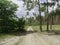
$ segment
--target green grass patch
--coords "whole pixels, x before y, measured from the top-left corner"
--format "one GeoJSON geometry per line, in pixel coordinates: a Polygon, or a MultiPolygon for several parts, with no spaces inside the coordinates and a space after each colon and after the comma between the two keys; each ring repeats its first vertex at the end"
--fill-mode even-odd
{"type": "Polygon", "coordinates": [[[3,40],[7,38],[10,38],[14,35],[6,34],[2,33],[2,35],[0,32],[0,40],[3,40]]]}
{"type": "Polygon", "coordinates": [[[25,26],[24,30],[25,29],[26,31],[29,26],[25,26]]]}
{"type": "Polygon", "coordinates": [[[34,30],[35,31],[39,31],[39,26],[32,26],[32,27],[34,30]]]}
{"type": "MultiPolygon", "coordinates": [[[[57,31],[55,30],[60,31],[60,25],[52,25],[52,30],[54,30],[57,31]]],[[[36,26],[32,26],[35,31],[39,31],[40,30],[40,26],[38,25],[36,26]]],[[[46,25],[42,25],[42,29],[43,31],[47,30],[47,29],[46,25]]],[[[49,27],[50,27],[50,26],[49,25],[49,27]]],[[[50,31],[50,28],[49,29],[50,31]]]]}

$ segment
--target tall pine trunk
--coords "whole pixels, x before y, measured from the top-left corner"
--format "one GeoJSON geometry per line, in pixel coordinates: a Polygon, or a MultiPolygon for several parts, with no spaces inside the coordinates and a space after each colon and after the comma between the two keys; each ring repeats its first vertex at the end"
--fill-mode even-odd
{"type": "Polygon", "coordinates": [[[40,19],[40,30],[42,33],[42,20],[40,8],[41,6],[40,5],[40,1],[38,0],[39,11],[40,19]]]}
{"type": "Polygon", "coordinates": [[[50,30],[52,30],[53,22],[53,16],[52,14],[51,19],[50,30]]]}
{"type": "Polygon", "coordinates": [[[49,23],[48,12],[48,0],[46,0],[47,4],[47,8],[46,6],[47,10],[47,30],[49,33],[49,23]]]}
{"type": "MultiPolygon", "coordinates": [[[[53,15],[51,15],[51,21],[50,30],[52,30],[53,24],[53,15]]],[[[53,8],[51,9],[54,9],[54,5],[53,8]]]]}
{"type": "MultiPolygon", "coordinates": [[[[52,31],[53,19],[53,14],[51,18],[51,23],[50,28],[52,31]]],[[[56,1],[57,3],[57,7],[59,3],[59,2],[60,1],[56,0],[53,1],[55,2],[56,1]]],[[[54,5],[53,8],[51,9],[54,9],[54,5]]]]}

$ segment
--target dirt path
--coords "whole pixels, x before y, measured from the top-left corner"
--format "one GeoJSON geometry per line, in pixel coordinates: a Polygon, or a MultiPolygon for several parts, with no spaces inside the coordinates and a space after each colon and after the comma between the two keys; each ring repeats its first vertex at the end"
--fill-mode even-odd
{"type": "MultiPolygon", "coordinates": [[[[42,34],[34,32],[30,32],[28,33],[27,31],[27,34],[22,36],[16,36],[6,41],[0,42],[0,45],[60,45],[60,35],[50,35],[42,34]]],[[[31,26],[26,30],[29,31],[34,31],[31,26]]]]}
{"type": "Polygon", "coordinates": [[[3,40],[5,41],[0,41],[0,45],[14,45],[12,44],[16,43],[16,41],[18,41],[20,37],[15,37],[14,35],[14,37],[7,39],[3,40]]]}
{"type": "MultiPolygon", "coordinates": [[[[37,33],[32,32],[34,33],[30,33],[26,35],[22,41],[19,42],[22,42],[17,45],[60,45],[60,35],[49,35],[37,33]],[[58,39],[58,37],[59,37],[59,38],[58,39]]],[[[34,31],[31,26],[26,30],[31,31],[29,30],[34,31]]]]}
{"type": "Polygon", "coordinates": [[[28,29],[27,27],[27,31],[34,31],[34,30],[31,25],[28,29]]]}

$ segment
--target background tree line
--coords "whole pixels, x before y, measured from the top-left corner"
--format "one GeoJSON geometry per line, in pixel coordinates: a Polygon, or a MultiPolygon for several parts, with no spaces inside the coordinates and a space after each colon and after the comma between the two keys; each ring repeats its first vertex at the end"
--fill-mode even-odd
{"type": "MultiPolygon", "coordinates": [[[[47,31],[49,31],[49,24],[52,31],[52,25],[55,24],[60,24],[59,18],[60,20],[59,16],[60,18],[60,12],[59,14],[60,10],[60,7],[59,0],[50,0],[52,2],[49,2],[49,0],[44,0],[46,1],[42,3],[41,4],[41,0],[22,0],[24,1],[28,11],[26,12],[28,12],[27,15],[29,15],[29,11],[30,11],[36,7],[38,8],[39,14],[38,13],[39,20],[38,18],[39,22],[38,20],[40,27],[40,31],[42,31],[42,26],[44,21],[44,25],[45,23],[47,27],[47,31]],[[53,9],[52,10],[50,13],[49,11],[49,7],[53,9]],[[57,3],[57,7],[54,11],[54,7],[57,3]],[[44,12],[44,16],[42,16],[42,14],[40,13],[44,12]]],[[[31,18],[27,19],[30,20],[31,20],[31,18]]],[[[29,21],[28,20],[28,22],[29,22],[29,21]]],[[[33,20],[33,22],[34,22],[34,21],[33,20]]],[[[35,20],[35,22],[36,22],[36,21],[35,20]]]]}

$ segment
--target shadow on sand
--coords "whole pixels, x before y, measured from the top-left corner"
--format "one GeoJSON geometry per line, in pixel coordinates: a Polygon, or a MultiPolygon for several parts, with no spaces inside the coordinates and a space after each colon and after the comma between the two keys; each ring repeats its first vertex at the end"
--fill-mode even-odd
{"type": "Polygon", "coordinates": [[[22,32],[14,33],[13,35],[19,36],[23,36],[28,34],[37,33],[34,31],[25,31],[27,32],[22,32]]]}
{"type": "MultiPolygon", "coordinates": [[[[28,34],[37,33],[36,31],[25,31],[23,32],[18,32],[6,33],[0,33],[1,34],[5,34],[17,36],[24,36],[28,34]]],[[[55,31],[54,30],[47,32],[48,31],[38,32],[38,33],[46,35],[60,35],[60,31],[55,31]]]]}
{"type": "MultiPolygon", "coordinates": [[[[11,33],[11,35],[19,36],[23,36],[28,34],[37,33],[36,31],[24,31],[26,32],[21,32],[11,33]]],[[[40,32],[40,34],[43,33],[41,34],[52,35],[60,35],[60,31],[55,31],[54,30],[47,32],[48,31],[40,32]]],[[[38,31],[38,33],[39,33],[39,32],[38,31]]]]}
{"type": "Polygon", "coordinates": [[[47,35],[60,35],[60,31],[56,30],[55,31],[53,30],[48,32],[47,31],[47,35]]]}
{"type": "Polygon", "coordinates": [[[34,31],[25,31],[23,32],[18,32],[6,33],[0,33],[1,34],[5,34],[17,36],[23,36],[28,34],[37,33],[34,31]]]}

